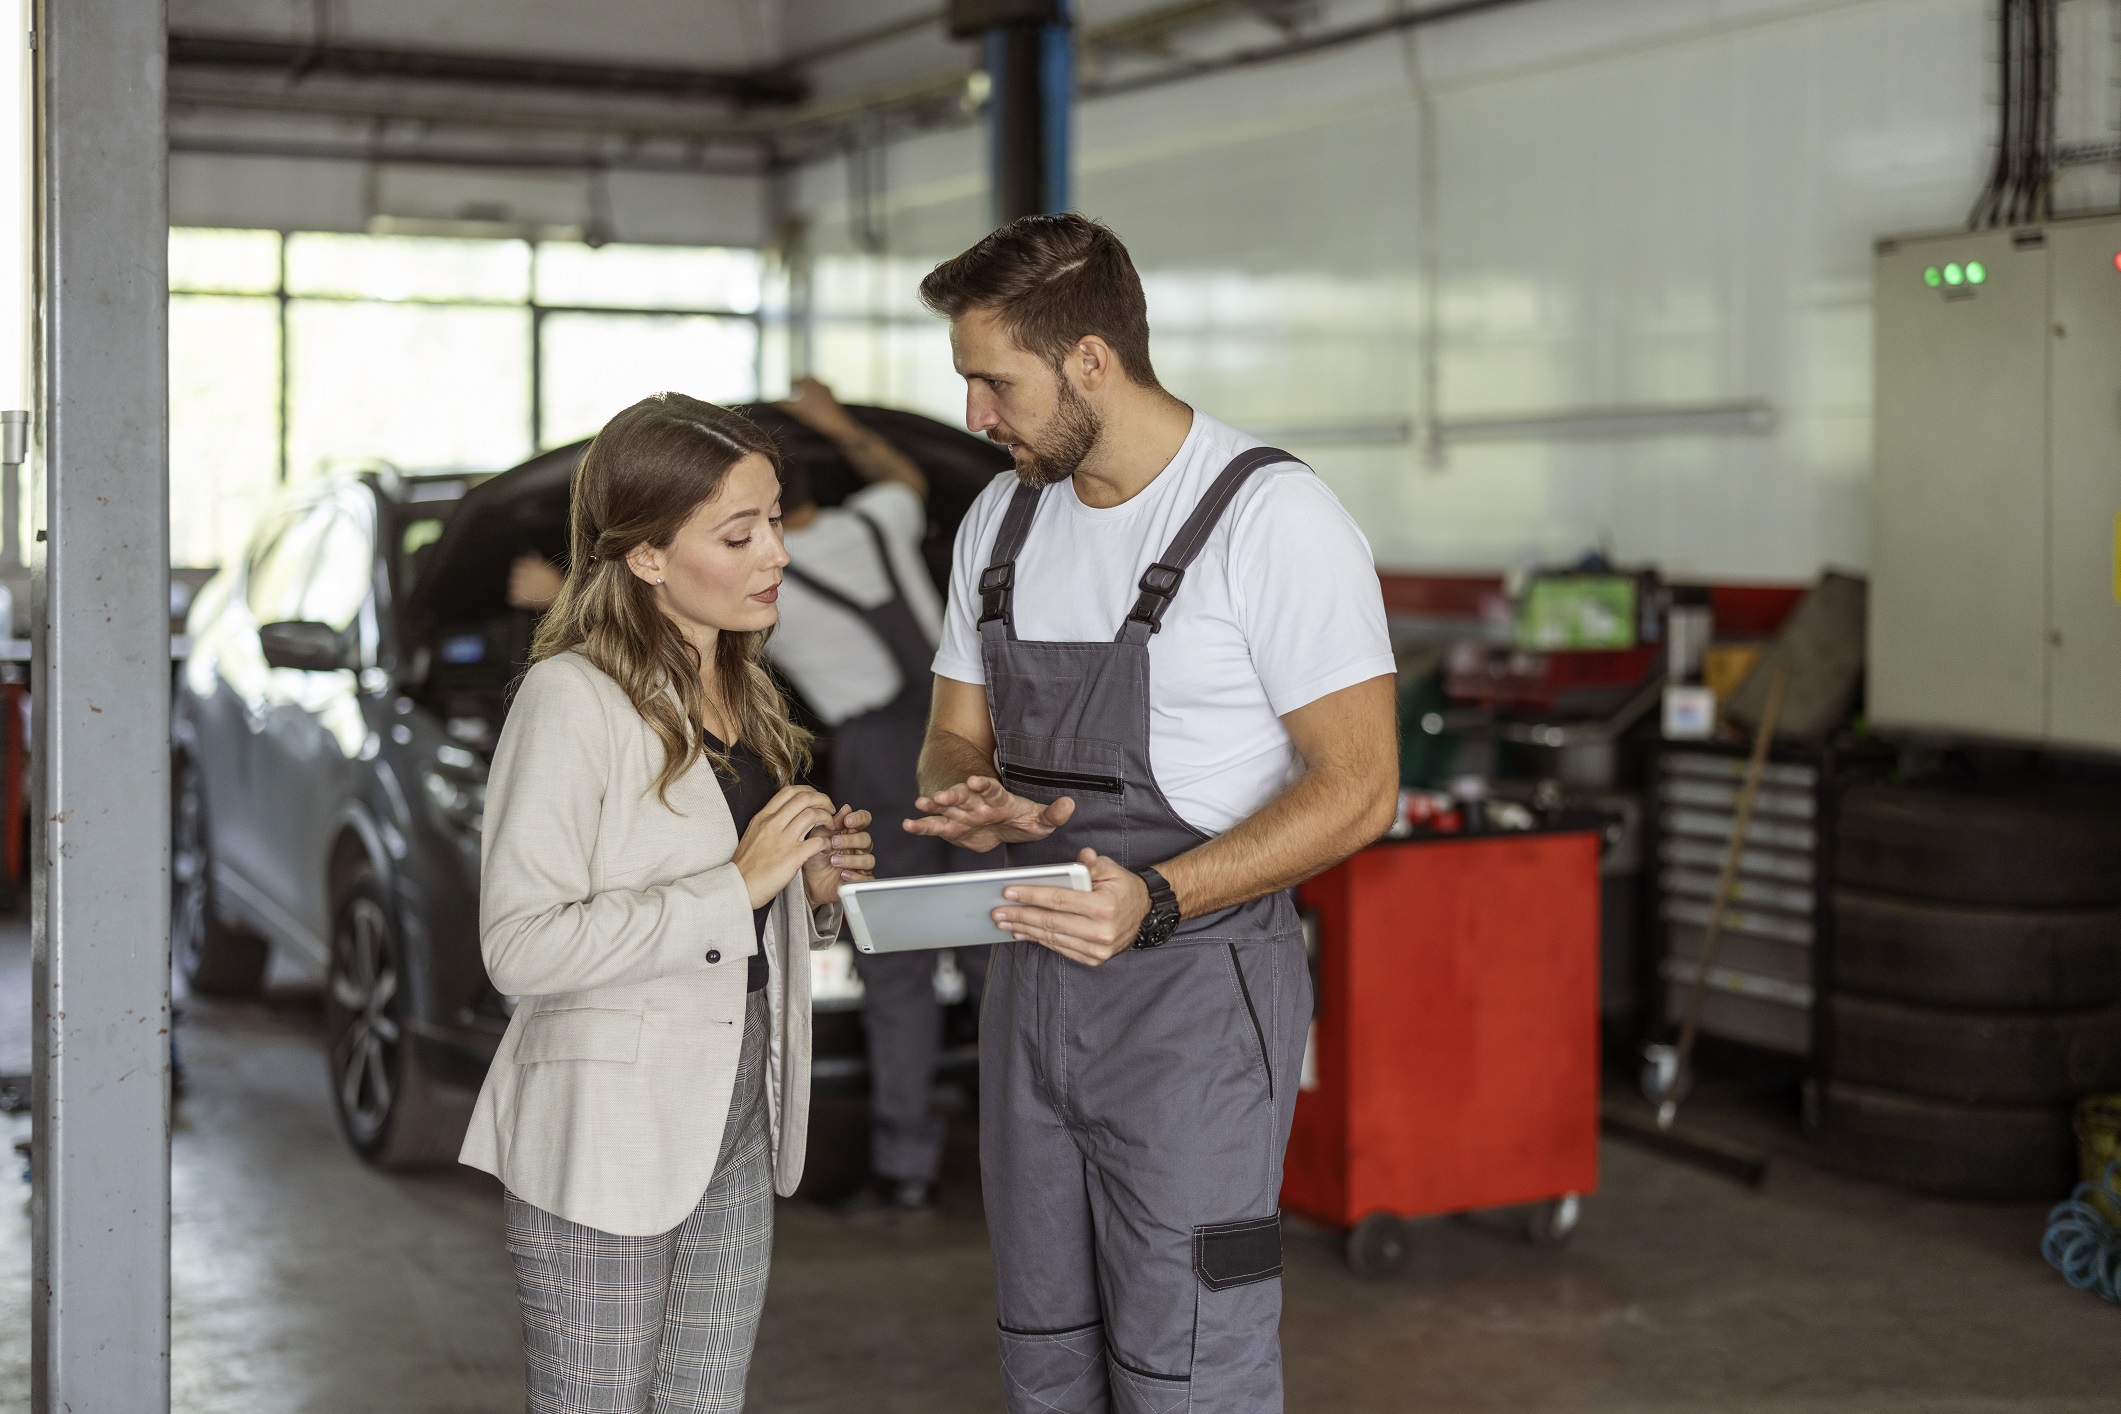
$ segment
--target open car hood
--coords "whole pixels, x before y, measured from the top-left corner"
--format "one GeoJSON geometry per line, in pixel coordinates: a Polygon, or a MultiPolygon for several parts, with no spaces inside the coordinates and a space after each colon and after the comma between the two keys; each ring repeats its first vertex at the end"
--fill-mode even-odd
{"type": "MultiPolygon", "coordinates": [[[[506,588],[511,562],[529,551],[564,567],[567,557],[567,521],[571,478],[589,444],[587,440],[549,451],[476,486],[457,504],[439,540],[428,553],[404,604],[404,620],[413,639],[424,639],[441,626],[484,622],[507,614],[506,588]]],[[[980,492],[1013,462],[1006,450],[922,414],[854,404],[848,410],[858,421],[888,439],[920,466],[930,483],[924,559],[940,587],[948,582],[951,544],[958,524],[980,492]]],[[[802,462],[820,506],[838,505],[866,483],[829,441],[769,403],[740,409],[774,437],[786,458],[802,462]]]]}
{"type": "Polygon", "coordinates": [[[438,541],[428,552],[403,607],[404,622],[413,639],[423,638],[439,625],[481,622],[507,614],[506,589],[511,562],[524,552],[534,552],[557,564],[565,564],[569,494],[572,475],[589,444],[587,440],[551,450],[475,486],[456,504],[438,541]]]}
{"type": "MultiPolygon", "coordinates": [[[[928,480],[928,527],[923,549],[924,559],[939,589],[947,587],[955,531],[974,501],[998,473],[1011,470],[1014,461],[1005,449],[936,419],[904,410],[851,404],[847,409],[858,422],[892,443],[918,465],[928,480]]],[[[819,506],[837,506],[867,483],[827,439],[770,403],[742,409],[775,437],[785,457],[803,462],[819,506]]]]}

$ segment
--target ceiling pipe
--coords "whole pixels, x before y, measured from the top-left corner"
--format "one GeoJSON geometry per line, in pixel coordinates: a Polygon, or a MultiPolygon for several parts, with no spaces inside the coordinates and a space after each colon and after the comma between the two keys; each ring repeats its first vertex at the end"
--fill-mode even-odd
{"type": "Polygon", "coordinates": [[[754,177],[770,174],[771,165],[754,150],[742,156],[719,157],[703,153],[651,153],[442,146],[379,145],[363,142],[308,142],[176,135],[169,140],[171,153],[411,166],[431,166],[480,169],[581,171],[591,168],[670,175],[754,177]]]}
{"type": "Polygon", "coordinates": [[[169,66],[172,71],[229,71],[280,75],[297,81],[319,76],[367,80],[396,80],[492,85],[604,95],[723,100],[743,106],[789,106],[808,98],[808,84],[786,69],[724,71],[401,48],[308,43],[177,31],[169,35],[169,66]]]}
{"type": "MultiPolygon", "coordinates": [[[[1448,3],[1400,13],[1278,42],[1194,61],[1178,61],[1161,70],[1144,75],[1084,87],[1084,97],[1116,96],[1225,72],[1300,58],[1409,30],[1527,4],[1533,0],[1454,0],[1448,3]]],[[[1086,36],[1087,44],[1098,44],[1097,34],[1086,36]]]]}
{"type": "MultiPolygon", "coordinates": [[[[905,118],[910,126],[939,129],[976,121],[980,108],[970,89],[978,70],[956,70],[774,113],[704,116],[634,112],[574,112],[428,101],[406,102],[381,95],[202,85],[197,80],[206,70],[173,67],[169,96],[173,108],[252,110],[406,121],[474,129],[615,134],[651,139],[758,144],[769,167],[783,168],[835,149],[836,133],[882,114],[905,118]]],[[[1445,3],[1201,60],[1179,62],[1157,71],[1121,80],[1077,84],[1077,101],[1130,93],[1220,73],[1303,57],[1400,32],[1530,3],[1526,0],[1454,0],[1445,3]]],[[[1230,0],[1188,0],[1111,25],[1077,32],[1082,49],[1137,47],[1177,32],[1178,22],[1205,23],[1231,10],[1230,0]]],[[[896,33],[912,33],[912,19],[885,27],[896,33]]],[[[219,150],[234,151],[236,139],[219,150]]],[[[936,19],[924,12],[922,25],[936,19]]]]}

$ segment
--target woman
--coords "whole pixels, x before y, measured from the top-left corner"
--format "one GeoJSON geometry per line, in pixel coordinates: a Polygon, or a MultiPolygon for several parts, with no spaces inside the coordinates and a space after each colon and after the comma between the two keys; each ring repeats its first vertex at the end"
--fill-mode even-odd
{"type": "Polygon", "coordinates": [[[544,622],[495,755],[486,801],[481,948],[495,987],[519,1001],[483,1087],[461,1158],[505,1183],[508,1239],[524,1314],[529,1409],[534,1412],[739,1410],[767,1277],[774,1192],[791,1193],[802,1171],[809,1085],[809,949],[825,946],[839,926],[839,883],[871,876],[869,817],[792,782],[807,760],[807,741],[763,664],[783,565],[775,451],[770,439],[736,413],[668,392],[620,412],[595,439],[573,479],[570,570],[544,622]]]}

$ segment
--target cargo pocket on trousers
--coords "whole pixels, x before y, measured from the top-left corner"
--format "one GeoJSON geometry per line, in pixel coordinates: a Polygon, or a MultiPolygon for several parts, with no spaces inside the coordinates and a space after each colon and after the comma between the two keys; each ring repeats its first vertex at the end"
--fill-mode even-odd
{"type": "Polygon", "coordinates": [[[1270,1217],[1223,1224],[1197,1226],[1194,1230],[1194,1268],[1200,1282],[1213,1292],[1280,1277],[1283,1269],[1281,1219],[1278,1213],[1270,1217]]]}

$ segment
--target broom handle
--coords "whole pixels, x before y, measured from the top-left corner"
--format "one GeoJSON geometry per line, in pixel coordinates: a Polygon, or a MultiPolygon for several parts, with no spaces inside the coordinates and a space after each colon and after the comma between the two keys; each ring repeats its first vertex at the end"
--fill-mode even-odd
{"type": "Polygon", "coordinates": [[[1737,810],[1701,952],[1697,974],[1693,981],[1678,1044],[1675,1078],[1685,1073],[1698,1030],[1707,988],[1730,903],[1735,892],[1736,879],[1788,681],[1788,664],[1777,665],[1737,804],[1737,810]]]}

